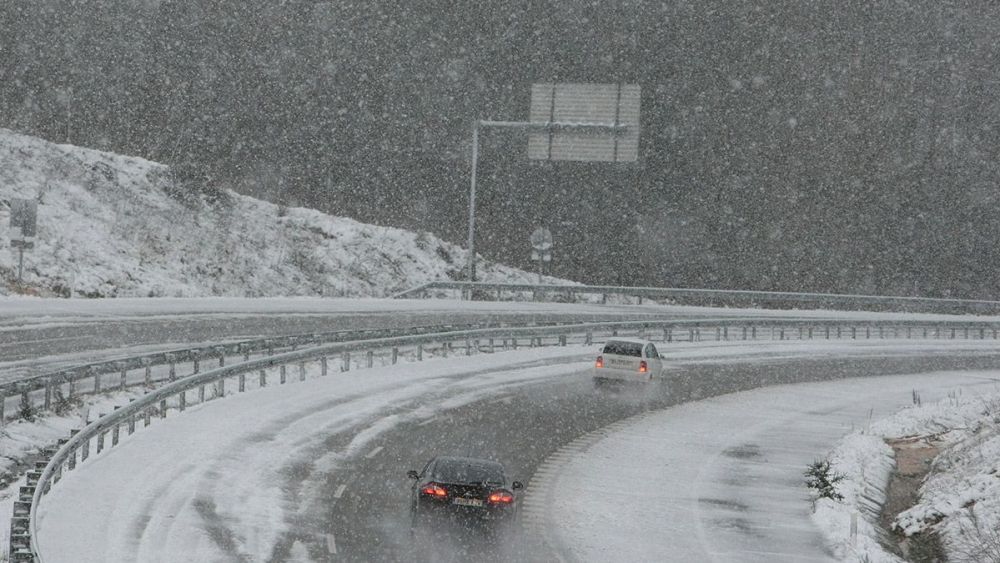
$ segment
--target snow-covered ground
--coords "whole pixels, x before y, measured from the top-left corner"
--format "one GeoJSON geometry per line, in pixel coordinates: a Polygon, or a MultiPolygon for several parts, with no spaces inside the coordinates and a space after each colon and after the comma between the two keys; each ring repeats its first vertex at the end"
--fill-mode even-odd
{"type": "Polygon", "coordinates": [[[893,459],[893,450],[886,443],[903,441],[937,451],[920,491],[920,502],[898,515],[893,525],[909,536],[931,532],[938,534],[950,562],[975,563],[1000,560],[1000,481],[998,477],[1000,448],[1000,373],[980,374],[986,383],[987,394],[971,393],[959,387],[943,399],[918,393],[913,398],[916,403],[845,437],[828,456],[832,473],[844,478],[836,485],[843,500],[819,499],[814,518],[838,554],[874,562],[902,562],[900,558],[884,549],[877,540],[882,532],[871,518],[865,518],[864,500],[857,491],[865,491],[869,499],[884,501],[887,476],[884,459],[893,459]],[[850,541],[845,528],[852,512],[861,514],[857,540],[850,541]]]}
{"type": "MultiPolygon", "coordinates": [[[[915,376],[877,377],[766,388],[690,403],[633,419],[587,437],[533,478],[529,498],[535,500],[532,518],[542,518],[552,540],[585,561],[662,560],[665,552],[674,560],[730,561],[825,560],[833,553],[810,520],[811,501],[803,482],[803,471],[841,437],[910,402],[915,388],[927,402],[960,390],[967,397],[994,390],[996,374],[940,373],[915,376]],[[549,509],[537,512],[538,500],[549,509]]],[[[362,377],[333,377],[251,392],[197,407],[144,430],[68,475],[43,502],[39,531],[43,549],[53,560],[152,561],[209,560],[222,556],[199,525],[193,495],[206,494],[219,503],[212,508],[253,550],[251,557],[269,554],[275,539],[287,524],[283,512],[302,508],[283,505],[273,461],[306,456],[329,434],[364,423],[343,451],[330,452],[314,463],[334,473],[340,459],[367,451],[381,433],[401,423],[419,421],[506,388],[580,373],[590,362],[573,360],[580,348],[556,348],[457,358],[367,370],[362,377]],[[416,400],[437,381],[460,373],[465,377],[447,380],[461,392],[447,403],[417,401],[407,416],[378,417],[386,406],[416,400]],[[512,361],[565,357],[569,363],[521,369],[509,368],[512,361]],[[83,513],[77,509],[85,504],[95,507],[83,513]]],[[[822,354],[843,343],[779,343],[771,350],[775,357],[822,354]]],[[[686,360],[738,361],[739,356],[720,357],[718,344],[676,344],[686,360]]],[[[925,350],[967,346],[958,342],[924,342],[925,350]]],[[[913,343],[887,342],[905,349],[913,343]]]]}
{"type": "MultiPolygon", "coordinates": [[[[45,295],[122,297],[197,296],[384,296],[425,283],[460,276],[466,260],[466,250],[428,234],[370,225],[304,208],[286,208],[229,191],[213,192],[207,186],[179,184],[167,166],[137,158],[58,144],[0,129],[0,295],[5,295],[16,278],[17,252],[10,247],[9,202],[13,197],[38,200],[38,234],[34,249],[26,252],[24,281],[28,289],[45,295]]],[[[482,260],[479,266],[480,278],[487,281],[535,282],[537,275],[482,260]]],[[[548,277],[551,283],[569,283],[548,277]]]]}

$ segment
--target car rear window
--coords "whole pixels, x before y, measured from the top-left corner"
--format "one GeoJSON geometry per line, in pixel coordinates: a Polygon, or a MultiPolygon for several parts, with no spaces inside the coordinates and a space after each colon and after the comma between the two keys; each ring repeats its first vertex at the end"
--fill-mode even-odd
{"type": "Polygon", "coordinates": [[[466,461],[454,460],[441,460],[435,465],[433,478],[442,482],[455,483],[486,483],[503,484],[504,480],[501,469],[499,465],[471,463],[466,461]]]}
{"type": "Polygon", "coordinates": [[[606,354],[611,354],[627,356],[641,357],[643,345],[639,343],[615,341],[610,341],[605,344],[603,352],[606,354]]]}

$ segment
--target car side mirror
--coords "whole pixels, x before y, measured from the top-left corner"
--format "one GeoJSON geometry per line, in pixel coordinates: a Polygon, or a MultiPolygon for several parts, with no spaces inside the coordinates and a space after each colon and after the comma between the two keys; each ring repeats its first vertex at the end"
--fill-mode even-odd
{"type": "Polygon", "coordinates": [[[414,479],[415,480],[419,479],[419,473],[415,470],[408,470],[407,475],[410,479],[414,479]]]}
{"type": "Polygon", "coordinates": [[[521,489],[524,487],[522,483],[518,481],[513,481],[511,487],[512,485],[512,489],[516,490],[521,489]]]}

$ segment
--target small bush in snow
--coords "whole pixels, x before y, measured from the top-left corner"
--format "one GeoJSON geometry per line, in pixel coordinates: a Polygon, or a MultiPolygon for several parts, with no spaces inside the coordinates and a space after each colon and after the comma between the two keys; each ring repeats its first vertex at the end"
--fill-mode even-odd
{"type": "Polygon", "coordinates": [[[805,473],[807,486],[817,491],[818,498],[826,498],[837,501],[843,500],[843,496],[836,491],[836,484],[844,479],[844,475],[833,474],[830,466],[830,462],[826,460],[816,461],[809,466],[805,473]]]}
{"type": "Polygon", "coordinates": [[[29,398],[27,394],[22,394],[19,404],[18,411],[18,417],[23,420],[30,421],[34,421],[37,414],[37,410],[29,398]]]}

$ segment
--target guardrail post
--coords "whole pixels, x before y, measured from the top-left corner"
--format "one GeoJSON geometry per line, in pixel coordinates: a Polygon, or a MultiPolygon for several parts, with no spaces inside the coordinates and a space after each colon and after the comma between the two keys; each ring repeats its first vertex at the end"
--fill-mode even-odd
{"type": "Polygon", "coordinates": [[[559,335],[559,346],[565,347],[567,344],[567,336],[563,334],[564,335],[559,335]]]}
{"type": "Polygon", "coordinates": [[[144,369],[144,384],[147,388],[152,386],[152,380],[151,365],[147,364],[144,369]]]}
{"type": "Polygon", "coordinates": [[[31,404],[29,392],[28,388],[26,386],[21,389],[21,404],[25,404],[29,405],[31,404]]]}
{"type": "Polygon", "coordinates": [[[306,377],[306,375],[305,362],[303,361],[299,363],[299,377],[300,381],[305,381],[306,377]]]}
{"type": "Polygon", "coordinates": [[[250,356],[251,354],[250,349],[247,345],[247,347],[243,347],[243,358],[244,362],[246,362],[250,360],[250,356]]]}
{"type": "Polygon", "coordinates": [[[979,332],[980,332],[979,337],[982,340],[986,339],[985,338],[985,328],[980,327],[979,332]]]}
{"type": "Polygon", "coordinates": [[[238,392],[243,393],[246,389],[246,374],[241,372],[238,377],[238,392]]]}
{"type": "Polygon", "coordinates": [[[964,337],[965,339],[969,339],[970,331],[969,333],[970,330],[968,326],[967,326],[965,327],[964,328],[964,337]]]}
{"type": "Polygon", "coordinates": [[[423,345],[418,343],[417,348],[417,361],[422,361],[423,357],[423,345]]]}
{"type": "Polygon", "coordinates": [[[160,418],[166,418],[167,416],[167,404],[166,400],[161,400],[160,403],[160,418]]]}
{"type": "Polygon", "coordinates": [[[260,369],[259,372],[259,386],[262,387],[266,387],[267,385],[267,381],[266,370],[264,369],[260,369]]]}
{"type": "Polygon", "coordinates": [[[94,373],[94,394],[99,394],[101,391],[101,373],[94,373]]]}
{"type": "Polygon", "coordinates": [[[320,358],[321,374],[321,376],[326,376],[328,373],[328,357],[324,356],[320,358]]]}
{"type": "Polygon", "coordinates": [[[225,377],[220,377],[218,381],[217,388],[217,397],[225,397],[225,377]]]}
{"type": "Polygon", "coordinates": [[[369,349],[366,353],[366,365],[368,369],[374,368],[373,367],[373,351],[369,349]]]}
{"type": "Polygon", "coordinates": [[[115,425],[112,430],[112,442],[111,446],[113,447],[117,446],[119,442],[120,432],[120,425],[116,424],[115,425]]]}
{"type": "Polygon", "coordinates": [[[779,331],[779,340],[782,340],[782,342],[785,338],[785,330],[783,326],[779,331]]]}
{"type": "Polygon", "coordinates": [[[853,326],[851,328],[851,339],[856,339],[857,334],[857,327],[853,326]]]}
{"type": "Polygon", "coordinates": [[[143,412],[144,423],[144,427],[146,427],[150,426],[151,422],[151,413],[150,409],[145,409],[143,412]]]}
{"type": "Polygon", "coordinates": [[[351,362],[350,357],[350,352],[342,352],[342,362],[341,371],[346,372],[350,370],[350,366],[351,362]]]}
{"type": "Polygon", "coordinates": [[[951,328],[950,333],[950,339],[952,339],[952,340],[956,338],[956,330],[955,328],[951,328]]]}
{"type": "MultiPolygon", "coordinates": [[[[51,378],[46,378],[45,384],[44,395],[44,409],[47,411],[51,409],[53,391],[51,378]]],[[[3,401],[2,397],[0,397],[0,401],[3,401]]]]}
{"type": "Polygon", "coordinates": [[[829,340],[831,336],[830,328],[831,327],[827,326],[825,328],[825,339],[829,340]]]}
{"type": "Polygon", "coordinates": [[[398,355],[399,351],[398,347],[393,347],[391,351],[391,364],[393,365],[397,364],[398,360],[398,355]]]}
{"type": "Polygon", "coordinates": [[[169,365],[169,373],[168,378],[171,382],[176,380],[176,365],[175,361],[171,358],[169,365]]]}
{"type": "MultiPolygon", "coordinates": [[[[663,338],[664,342],[672,342],[672,329],[668,327],[663,329],[663,338]]],[[[592,334],[590,330],[587,333],[588,338],[586,342],[588,345],[592,343],[592,334]]]]}
{"type": "Polygon", "coordinates": [[[757,340],[757,329],[756,325],[752,325],[754,326],[751,326],[751,336],[753,340],[757,340]]]}
{"type": "Polygon", "coordinates": [[[196,357],[193,361],[193,374],[197,374],[200,373],[200,360],[196,357]]]}
{"type": "Polygon", "coordinates": [[[128,424],[127,429],[128,434],[131,435],[135,432],[136,421],[135,420],[135,414],[129,416],[127,424],[128,424]]]}
{"type": "Polygon", "coordinates": [[[105,433],[103,431],[97,434],[97,438],[96,453],[99,454],[103,451],[104,447],[105,433]]]}
{"type": "Polygon", "coordinates": [[[121,370],[120,377],[120,390],[124,391],[126,389],[127,371],[127,370],[124,366],[121,370]]]}
{"type": "Polygon", "coordinates": [[[518,349],[518,345],[517,338],[516,336],[512,336],[511,339],[511,346],[512,350],[516,350],[518,349]]]}
{"type": "Polygon", "coordinates": [[[471,345],[470,338],[466,335],[465,342],[465,354],[466,356],[470,356],[472,352],[471,349],[471,345]]]}
{"type": "Polygon", "coordinates": [[[81,445],[81,450],[80,463],[84,462],[89,456],[90,443],[90,439],[88,439],[83,441],[81,445]]]}
{"type": "Polygon", "coordinates": [[[204,403],[205,401],[205,385],[201,385],[198,389],[198,402],[200,403],[204,403]]]}
{"type": "Polygon", "coordinates": [[[279,384],[284,385],[287,380],[287,367],[284,363],[279,368],[279,384]]]}
{"type": "Polygon", "coordinates": [[[612,331],[612,336],[618,336],[618,330],[617,328],[613,328],[612,331]]]}
{"type": "Polygon", "coordinates": [[[722,340],[721,333],[721,328],[716,326],[715,331],[715,339],[716,341],[720,341],[722,340]]]}
{"type": "MultiPolygon", "coordinates": [[[[71,471],[75,469],[77,462],[77,450],[73,450],[70,454],[67,465],[69,471],[71,471]]],[[[74,429],[70,431],[70,437],[72,437],[79,433],[79,429],[74,429]]]]}
{"type": "Polygon", "coordinates": [[[879,337],[880,339],[884,339],[885,338],[884,333],[884,326],[883,328],[880,324],[879,329],[879,337]]]}
{"type": "Polygon", "coordinates": [[[812,340],[813,336],[814,330],[812,326],[809,326],[807,330],[807,339],[812,340]]]}
{"type": "Polygon", "coordinates": [[[225,367],[225,357],[224,353],[220,353],[219,360],[219,367],[225,367]]]}

